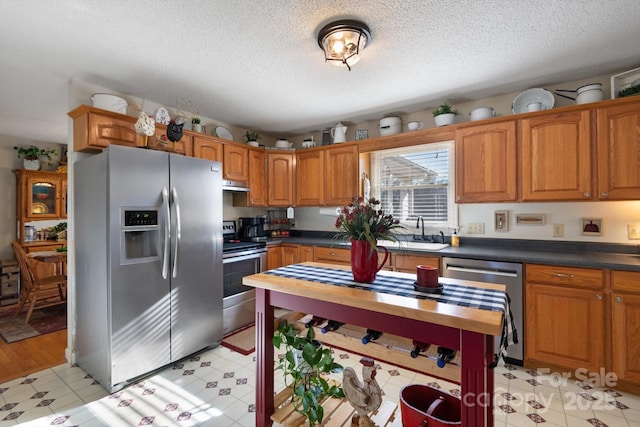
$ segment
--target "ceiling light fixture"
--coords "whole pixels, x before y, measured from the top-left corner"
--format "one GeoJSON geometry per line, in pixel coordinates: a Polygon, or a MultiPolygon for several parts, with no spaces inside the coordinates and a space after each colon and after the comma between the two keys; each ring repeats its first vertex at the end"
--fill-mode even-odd
{"type": "Polygon", "coordinates": [[[331,61],[331,63],[337,66],[345,65],[350,70],[353,65],[358,62],[360,58],[360,54],[367,44],[371,39],[371,34],[367,25],[359,21],[353,20],[340,20],[328,24],[321,29],[318,35],[318,43],[325,55],[325,61],[331,61]]]}

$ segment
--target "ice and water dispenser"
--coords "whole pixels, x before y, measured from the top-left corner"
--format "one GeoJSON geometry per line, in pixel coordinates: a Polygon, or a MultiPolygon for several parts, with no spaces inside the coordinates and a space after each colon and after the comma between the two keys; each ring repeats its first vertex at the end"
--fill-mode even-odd
{"type": "Polygon", "coordinates": [[[122,264],[129,264],[147,262],[159,260],[161,256],[161,236],[159,222],[159,213],[158,209],[150,208],[144,209],[124,209],[121,224],[121,231],[122,235],[121,242],[121,260],[122,264]]]}

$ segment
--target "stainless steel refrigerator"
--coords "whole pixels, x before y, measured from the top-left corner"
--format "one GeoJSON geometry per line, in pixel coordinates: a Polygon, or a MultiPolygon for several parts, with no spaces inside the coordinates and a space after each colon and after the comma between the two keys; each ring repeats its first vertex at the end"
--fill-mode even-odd
{"type": "Polygon", "coordinates": [[[109,391],[120,389],[132,380],[210,346],[218,345],[223,336],[222,303],[223,299],[222,236],[222,168],[220,163],[157,151],[112,145],[101,153],[74,163],[74,209],[77,313],[75,349],[77,363],[109,391]]]}

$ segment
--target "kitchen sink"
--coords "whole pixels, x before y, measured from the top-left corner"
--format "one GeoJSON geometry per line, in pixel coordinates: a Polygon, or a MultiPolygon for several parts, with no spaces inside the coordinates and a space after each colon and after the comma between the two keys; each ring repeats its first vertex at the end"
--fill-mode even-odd
{"type": "Polygon", "coordinates": [[[449,244],[443,243],[438,243],[419,241],[404,241],[398,242],[383,240],[378,240],[376,244],[390,248],[395,248],[414,249],[434,251],[438,251],[443,249],[449,246],[449,244]]]}

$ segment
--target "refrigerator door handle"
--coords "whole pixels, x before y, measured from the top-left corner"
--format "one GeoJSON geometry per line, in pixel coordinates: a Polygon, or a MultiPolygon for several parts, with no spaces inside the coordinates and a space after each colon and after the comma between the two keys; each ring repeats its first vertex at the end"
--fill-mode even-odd
{"type": "Polygon", "coordinates": [[[178,196],[176,189],[173,186],[172,191],[172,205],[175,211],[175,229],[174,248],[174,252],[172,272],[172,277],[177,278],[178,249],[181,237],[181,229],[180,206],[178,196]]]}
{"type": "Polygon", "coordinates": [[[162,275],[163,279],[167,279],[168,271],[169,256],[170,228],[170,214],[168,189],[165,185],[162,190],[162,204],[163,210],[165,214],[165,221],[163,245],[162,271],[162,275]]]}

